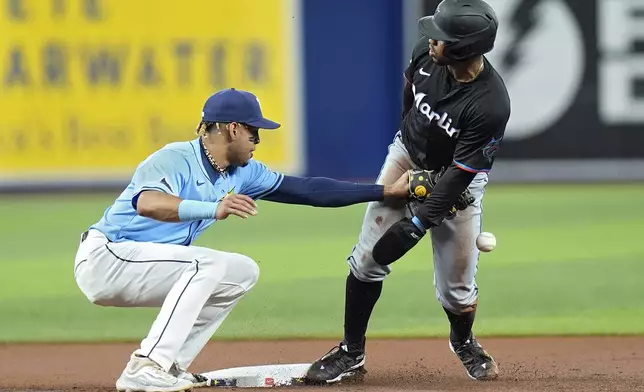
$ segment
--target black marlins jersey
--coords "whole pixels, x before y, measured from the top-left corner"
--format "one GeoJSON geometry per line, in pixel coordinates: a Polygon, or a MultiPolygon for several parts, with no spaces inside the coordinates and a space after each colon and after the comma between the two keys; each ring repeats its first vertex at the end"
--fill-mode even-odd
{"type": "Polygon", "coordinates": [[[500,146],[510,114],[510,100],[504,82],[488,61],[484,59],[484,69],[476,79],[469,83],[461,83],[456,81],[445,66],[435,65],[429,54],[429,45],[427,39],[421,39],[414,49],[410,63],[405,73],[405,77],[412,86],[413,96],[413,104],[402,120],[402,139],[413,161],[422,168],[432,170],[447,167],[453,163],[461,169],[471,172],[488,172],[491,168],[496,154],[500,146]]]}

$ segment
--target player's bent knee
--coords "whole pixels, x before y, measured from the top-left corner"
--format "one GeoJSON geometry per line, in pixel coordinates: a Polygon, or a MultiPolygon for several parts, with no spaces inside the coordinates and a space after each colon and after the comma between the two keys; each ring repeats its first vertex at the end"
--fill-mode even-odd
{"type": "Polygon", "coordinates": [[[474,285],[470,288],[465,288],[457,290],[447,290],[443,291],[437,290],[436,293],[437,298],[442,306],[454,313],[459,314],[478,302],[478,291],[474,285]]]}
{"type": "Polygon", "coordinates": [[[114,296],[108,295],[102,292],[96,292],[87,290],[83,290],[86,297],[91,303],[96,305],[109,307],[110,306],[120,306],[120,303],[114,296]]]}
{"type": "Polygon", "coordinates": [[[106,296],[104,291],[99,290],[96,284],[87,283],[86,279],[77,279],[77,285],[78,287],[88,300],[92,304],[104,306],[110,306],[111,297],[106,296]]]}
{"type": "Polygon", "coordinates": [[[387,266],[381,266],[376,263],[371,259],[371,263],[357,263],[352,255],[347,261],[350,267],[352,274],[359,280],[363,282],[374,282],[383,281],[389,274],[392,270],[387,266]]]}
{"type": "Polygon", "coordinates": [[[239,285],[245,292],[250,291],[255,286],[259,279],[260,271],[259,267],[253,259],[247,256],[239,254],[230,254],[231,257],[229,258],[228,263],[226,278],[229,282],[239,285]]]}
{"type": "Polygon", "coordinates": [[[259,268],[256,262],[251,258],[242,254],[226,252],[208,249],[202,249],[199,259],[199,269],[205,273],[203,279],[212,282],[212,290],[216,295],[235,296],[242,295],[252,289],[259,279],[259,268]]]}
{"type": "Polygon", "coordinates": [[[257,283],[259,279],[260,274],[260,270],[258,265],[252,258],[245,256],[241,256],[244,266],[243,271],[244,271],[242,284],[246,289],[247,292],[254,287],[257,283]]]}

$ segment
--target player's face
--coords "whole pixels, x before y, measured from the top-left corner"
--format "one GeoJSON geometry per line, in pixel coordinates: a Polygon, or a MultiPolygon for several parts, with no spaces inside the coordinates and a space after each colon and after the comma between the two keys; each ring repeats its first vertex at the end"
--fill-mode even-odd
{"type": "Polygon", "coordinates": [[[430,58],[431,57],[433,62],[439,65],[450,65],[450,60],[446,58],[443,54],[444,48],[446,43],[443,41],[438,41],[431,39],[429,41],[430,58]]]}
{"type": "Polygon", "coordinates": [[[249,160],[253,157],[253,153],[257,145],[260,141],[259,134],[259,129],[245,124],[237,123],[232,123],[231,135],[233,135],[229,151],[229,161],[236,166],[244,166],[248,164],[249,160]]]}

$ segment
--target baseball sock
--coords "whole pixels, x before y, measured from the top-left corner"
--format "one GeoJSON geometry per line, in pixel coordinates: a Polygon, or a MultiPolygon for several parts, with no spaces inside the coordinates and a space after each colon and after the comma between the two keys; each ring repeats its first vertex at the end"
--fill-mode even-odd
{"type": "Polygon", "coordinates": [[[448,317],[451,326],[450,331],[450,340],[455,343],[463,343],[468,340],[471,336],[476,310],[476,305],[473,305],[461,314],[457,314],[453,313],[444,307],[443,308],[448,317]]]}
{"type": "Polygon", "coordinates": [[[382,291],[383,282],[363,282],[359,280],[350,272],[347,278],[346,283],[345,312],[345,342],[348,347],[348,351],[364,351],[365,337],[369,319],[382,291]]]}

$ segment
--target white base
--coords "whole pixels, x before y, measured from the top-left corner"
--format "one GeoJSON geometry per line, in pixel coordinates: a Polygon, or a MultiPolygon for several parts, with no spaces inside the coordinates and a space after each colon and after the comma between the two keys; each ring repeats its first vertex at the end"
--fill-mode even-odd
{"type": "Polygon", "coordinates": [[[290,364],[268,365],[238,367],[218,370],[202,373],[202,375],[214,381],[208,386],[217,387],[245,387],[249,388],[290,386],[303,384],[303,379],[311,365],[310,363],[304,363],[302,364],[290,364]]]}

